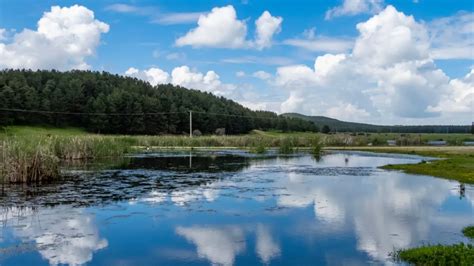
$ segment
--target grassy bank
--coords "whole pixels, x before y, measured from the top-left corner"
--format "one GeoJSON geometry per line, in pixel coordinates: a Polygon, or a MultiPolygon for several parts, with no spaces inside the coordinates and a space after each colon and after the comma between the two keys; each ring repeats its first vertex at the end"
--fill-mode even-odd
{"type": "MultiPolygon", "coordinates": [[[[474,184],[474,147],[470,146],[447,146],[441,147],[409,146],[407,147],[346,147],[343,149],[390,153],[412,154],[439,158],[439,160],[414,164],[387,165],[382,167],[383,169],[396,170],[402,170],[408,173],[428,175],[460,181],[460,182],[474,184]]],[[[340,149],[340,147],[332,147],[332,149],[340,149]]]]}
{"type": "MultiPolygon", "coordinates": [[[[391,255],[397,261],[403,261],[415,265],[464,265],[469,266],[474,265],[474,246],[470,244],[461,243],[457,244],[449,245],[428,245],[407,249],[398,250],[391,255]]],[[[474,240],[474,226],[468,226],[462,231],[465,236],[474,240]]]]}
{"type": "Polygon", "coordinates": [[[470,266],[474,265],[474,247],[470,244],[458,243],[460,244],[446,245],[429,245],[400,251],[395,257],[398,260],[404,261],[414,265],[449,265],[470,266]]]}

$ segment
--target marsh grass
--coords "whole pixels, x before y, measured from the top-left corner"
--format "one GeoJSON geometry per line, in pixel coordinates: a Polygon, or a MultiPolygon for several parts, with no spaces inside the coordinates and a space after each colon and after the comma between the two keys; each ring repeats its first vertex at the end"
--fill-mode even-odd
{"type": "Polygon", "coordinates": [[[15,127],[0,135],[0,140],[2,152],[0,163],[0,172],[1,180],[8,182],[38,182],[56,179],[60,177],[59,166],[62,161],[86,161],[109,157],[121,157],[136,150],[146,148],[147,150],[160,149],[164,147],[186,147],[190,148],[205,147],[235,147],[249,150],[256,153],[265,153],[269,147],[279,147],[280,153],[285,154],[293,153],[299,147],[310,147],[314,141],[303,135],[278,136],[255,134],[232,136],[202,136],[190,138],[185,136],[132,136],[110,135],[87,134],[81,131],[51,129],[41,129],[36,134],[32,127],[27,127],[23,132],[20,127],[15,127]]]}
{"type": "Polygon", "coordinates": [[[132,146],[137,142],[127,137],[116,137],[92,135],[90,136],[62,137],[54,137],[54,145],[55,155],[62,160],[83,160],[107,157],[116,157],[132,151],[132,146]]]}
{"type": "Polygon", "coordinates": [[[31,138],[12,138],[2,142],[2,151],[0,160],[1,176],[2,181],[17,183],[39,182],[45,180],[49,180],[57,178],[59,175],[59,169],[58,165],[59,159],[54,153],[52,146],[52,141],[48,139],[43,139],[39,140],[31,138]]]}
{"type": "Polygon", "coordinates": [[[322,151],[323,147],[323,145],[321,139],[317,136],[315,136],[310,139],[311,145],[311,152],[313,156],[317,157],[321,156],[322,151]]]}
{"type": "Polygon", "coordinates": [[[448,155],[443,159],[427,162],[421,162],[417,164],[403,164],[391,165],[391,164],[381,167],[381,168],[389,170],[402,170],[408,173],[417,174],[429,175],[438,177],[442,177],[451,179],[466,183],[474,184],[474,154],[470,154],[466,155],[448,155]]]}
{"type": "MultiPolygon", "coordinates": [[[[407,173],[427,175],[460,181],[460,182],[474,184],[474,146],[450,146],[438,147],[416,146],[408,146],[406,147],[345,147],[344,150],[353,150],[388,153],[413,154],[439,158],[441,159],[427,162],[421,162],[417,164],[391,164],[380,167],[380,168],[390,170],[402,170],[407,173]]],[[[342,148],[333,147],[329,149],[340,149],[342,148]]]]}
{"type": "Polygon", "coordinates": [[[458,265],[462,266],[464,265],[469,266],[474,265],[474,247],[470,244],[458,243],[460,244],[446,245],[430,245],[396,251],[391,254],[393,259],[397,261],[403,261],[415,265],[458,265]]]}
{"type": "Polygon", "coordinates": [[[295,137],[283,137],[281,138],[280,139],[279,148],[279,152],[282,154],[290,154],[294,152],[295,152],[295,146],[297,146],[298,145],[297,140],[295,137]]]}
{"type": "Polygon", "coordinates": [[[265,141],[261,140],[263,141],[258,142],[255,147],[254,147],[249,150],[253,153],[259,154],[263,154],[267,152],[268,147],[266,145],[265,141]]]}
{"type": "Polygon", "coordinates": [[[132,150],[132,142],[125,137],[104,137],[96,135],[86,136],[40,136],[10,136],[1,141],[0,168],[1,181],[13,183],[29,183],[46,181],[50,181],[60,177],[59,166],[60,162],[66,160],[88,160],[106,157],[116,157],[121,156],[132,150]]]}

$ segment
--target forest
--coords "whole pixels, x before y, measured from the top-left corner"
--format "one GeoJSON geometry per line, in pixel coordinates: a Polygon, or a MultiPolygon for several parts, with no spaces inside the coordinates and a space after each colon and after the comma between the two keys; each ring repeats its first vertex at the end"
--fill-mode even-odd
{"type": "Polygon", "coordinates": [[[2,70],[0,74],[0,125],[42,125],[58,127],[80,127],[92,132],[112,134],[185,134],[189,132],[189,111],[192,111],[193,128],[205,134],[223,133],[230,134],[244,134],[254,129],[292,131],[319,131],[315,123],[298,118],[279,116],[275,113],[266,111],[253,111],[231,100],[208,93],[176,86],[170,84],[153,86],[146,82],[133,78],[116,75],[105,72],[81,71],[58,72],[60,71],[2,70]]]}

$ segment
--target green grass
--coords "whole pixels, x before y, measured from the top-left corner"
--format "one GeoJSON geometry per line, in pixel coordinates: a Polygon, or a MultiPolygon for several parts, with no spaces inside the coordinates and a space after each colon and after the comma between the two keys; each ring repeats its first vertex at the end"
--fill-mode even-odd
{"type": "MultiPolygon", "coordinates": [[[[449,245],[424,245],[424,246],[407,249],[402,249],[391,253],[392,258],[396,261],[400,262],[401,261],[414,265],[462,265],[470,266],[474,265],[474,246],[470,244],[461,243],[457,244],[449,245]]],[[[463,229],[463,234],[467,237],[474,238],[474,226],[468,226],[463,229]]]]}
{"type": "MultiPolygon", "coordinates": [[[[391,170],[402,170],[407,173],[427,175],[439,177],[447,179],[456,180],[465,183],[474,184],[474,147],[463,146],[463,147],[456,146],[434,147],[419,146],[417,147],[410,146],[408,147],[347,147],[343,149],[390,153],[413,154],[440,158],[438,160],[427,162],[423,162],[416,164],[402,164],[381,166],[381,168],[391,170]]],[[[341,149],[336,147],[331,147],[335,149],[341,149]]]]}
{"type": "Polygon", "coordinates": [[[460,244],[446,245],[431,245],[397,251],[393,257],[397,260],[403,261],[415,265],[437,265],[470,266],[474,265],[474,248],[471,244],[458,243],[460,244]]]}
{"type": "Polygon", "coordinates": [[[8,126],[0,130],[0,138],[2,135],[7,136],[31,136],[36,135],[45,136],[49,135],[70,136],[84,135],[89,134],[85,130],[78,128],[59,128],[26,126],[8,126]]]}
{"type": "Polygon", "coordinates": [[[469,238],[474,239],[474,226],[468,226],[464,228],[462,232],[465,236],[469,238]]]}
{"type": "MultiPolygon", "coordinates": [[[[328,146],[368,146],[370,143],[373,146],[387,146],[387,140],[396,140],[397,145],[408,146],[414,146],[423,145],[432,140],[446,140],[449,145],[462,145],[464,141],[469,140],[474,141],[474,136],[471,134],[436,134],[426,133],[418,134],[410,133],[412,134],[386,133],[340,133],[336,134],[316,134],[321,138],[321,142],[328,146]]],[[[315,135],[314,133],[300,132],[263,131],[255,130],[250,133],[270,137],[300,137],[307,138],[315,135]]]]}
{"type": "Polygon", "coordinates": [[[474,184],[474,155],[469,155],[464,157],[462,156],[454,156],[439,160],[435,161],[423,162],[416,164],[387,165],[382,167],[383,169],[394,170],[402,170],[408,173],[428,175],[450,179],[460,181],[460,182],[474,184]]]}

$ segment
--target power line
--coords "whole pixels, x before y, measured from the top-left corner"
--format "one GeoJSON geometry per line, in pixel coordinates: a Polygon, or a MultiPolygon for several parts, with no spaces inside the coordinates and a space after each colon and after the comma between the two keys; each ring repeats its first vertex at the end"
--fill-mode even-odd
{"type": "Polygon", "coordinates": [[[13,112],[33,113],[48,114],[54,114],[75,115],[101,115],[122,116],[132,116],[153,115],[175,114],[185,114],[189,112],[154,112],[132,113],[98,113],[94,112],[90,113],[82,112],[66,112],[54,111],[34,110],[20,109],[4,108],[0,108],[0,111],[13,112]]]}
{"type": "Polygon", "coordinates": [[[193,113],[204,114],[219,116],[236,117],[244,117],[258,119],[279,119],[282,117],[261,117],[257,116],[239,115],[225,114],[217,113],[205,112],[193,111],[193,113]]]}

